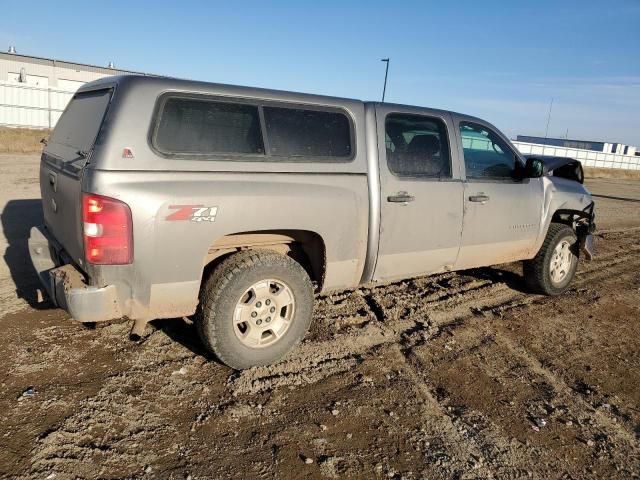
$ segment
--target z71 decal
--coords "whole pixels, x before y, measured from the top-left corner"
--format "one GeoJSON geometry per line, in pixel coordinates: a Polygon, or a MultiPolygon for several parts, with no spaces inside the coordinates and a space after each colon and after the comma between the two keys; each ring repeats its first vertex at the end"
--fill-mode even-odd
{"type": "Polygon", "coordinates": [[[208,207],[201,205],[170,205],[168,208],[176,211],[172,213],[165,218],[168,221],[176,221],[185,220],[197,222],[204,222],[202,221],[214,222],[217,214],[218,208],[217,206],[208,207]]]}

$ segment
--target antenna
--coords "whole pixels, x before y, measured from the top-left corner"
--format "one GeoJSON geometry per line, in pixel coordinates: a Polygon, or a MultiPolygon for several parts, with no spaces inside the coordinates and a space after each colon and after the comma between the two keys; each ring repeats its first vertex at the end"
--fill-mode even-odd
{"type": "Polygon", "coordinates": [[[551,115],[554,98],[552,98],[550,104],[549,109],[548,116],[545,133],[545,138],[546,140],[548,136],[548,132],[550,121],[551,115]]]}
{"type": "Polygon", "coordinates": [[[382,102],[386,101],[385,100],[386,89],[388,74],[390,58],[384,58],[380,60],[386,63],[385,75],[384,82],[382,97],[382,102]]]}

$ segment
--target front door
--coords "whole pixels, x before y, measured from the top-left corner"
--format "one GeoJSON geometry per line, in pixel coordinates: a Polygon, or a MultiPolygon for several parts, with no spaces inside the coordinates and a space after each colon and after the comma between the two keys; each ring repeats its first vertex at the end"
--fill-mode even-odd
{"type": "Polygon", "coordinates": [[[522,166],[522,161],[505,138],[489,126],[472,119],[456,116],[454,120],[457,126],[459,149],[463,155],[466,180],[464,184],[464,217],[461,249],[456,264],[456,269],[460,269],[504,263],[529,258],[535,254],[534,250],[542,213],[542,185],[540,179],[517,179],[516,171],[522,166]]]}
{"type": "Polygon", "coordinates": [[[385,281],[416,276],[451,269],[455,263],[460,245],[463,210],[463,189],[459,172],[458,153],[455,147],[455,137],[452,133],[452,120],[449,113],[423,109],[393,107],[382,104],[376,107],[380,169],[381,199],[381,226],[379,250],[374,279],[378,281],[385,281]]]}

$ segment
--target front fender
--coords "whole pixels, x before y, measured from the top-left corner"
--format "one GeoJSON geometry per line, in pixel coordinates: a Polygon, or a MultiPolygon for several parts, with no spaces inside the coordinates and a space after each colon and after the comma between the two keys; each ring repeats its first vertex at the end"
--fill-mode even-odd
{"type": "Polygon", "coordinates": [[[559,177],[546,176],[542,178],[543,194],[543,200],[541,222],[539,232],[534,251],[537,253],[541,247],[547,233],[549,226],[553,219],[556,213],[564,211],[569,213],[574,212],[578,215],[584,214],[593,203],[592,196],[585,186],[577,182],[559,177]]]}

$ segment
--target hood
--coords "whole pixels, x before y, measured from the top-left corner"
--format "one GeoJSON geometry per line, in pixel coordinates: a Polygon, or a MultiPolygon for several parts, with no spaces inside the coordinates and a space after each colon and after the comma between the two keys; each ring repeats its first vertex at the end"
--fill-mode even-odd
{"type": "Polygon", "coordinates": [[[550,175],[576,181],[582,184],[584,181],[584,174],[581,162],[577,159],[566,157],[546,156],[529,154],[524,157],[528,159],[538,159],[543,161],[544,165],[544,175],[550,175]]]}

